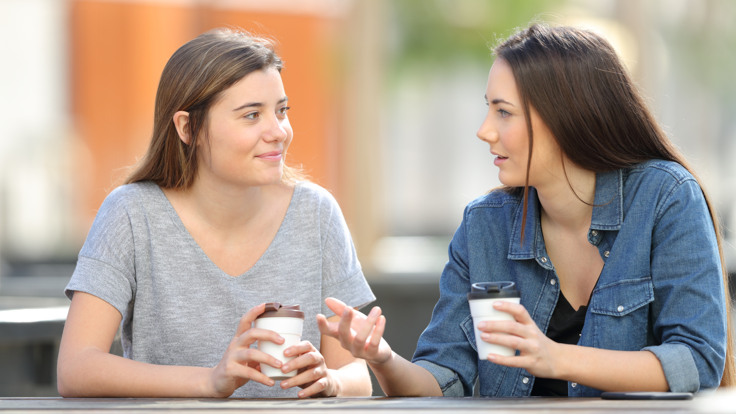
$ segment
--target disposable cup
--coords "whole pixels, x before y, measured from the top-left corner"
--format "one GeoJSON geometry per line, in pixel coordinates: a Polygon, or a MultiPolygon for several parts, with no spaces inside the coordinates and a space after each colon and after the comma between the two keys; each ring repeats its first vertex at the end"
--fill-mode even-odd
{"type": "MultiPolygon", "coordinates": [[[[258,340],[258,349],[278,359],[284,364],[295,357],[285,357],[283,351],[291,346],[300,342],[302,333],[304,317],[304,313],[299,309],[299,305],[283,305],[276,302],[272,303],[267,303],[265,312],[258,317],[255,321],[255,328],[271,330],[277,333],[285,339],[284,343],[279,345],[270,341],[258,340]]],[[[292,377],[296,375],[297,371],[293,370],[284,374],[280,368],[276,368],[261,362],[260,366],[261,372],[273,379],[280,380],[292,377]]]]}
{"type": "Polygon", "coordinates": [[[475,338],[479,359],[485,360],[490,353],[506,356],[510,356],[515,354],[515,350],[504,346],[489,343],[481,339],[481,333],[478,329],[478,324],[483,321],[492,321],[513,320],[512,316],[505,312],[498,311],[493,308],[493,303],[497,301],[506,301],[514,303],[520,303],[520,296],[519,292],[515,287],[515,282],[504,281],[502,282],[486,282],[476,283],[471,286],[471,291],[468,295],[471,314],[473,321],[475,338]]]}

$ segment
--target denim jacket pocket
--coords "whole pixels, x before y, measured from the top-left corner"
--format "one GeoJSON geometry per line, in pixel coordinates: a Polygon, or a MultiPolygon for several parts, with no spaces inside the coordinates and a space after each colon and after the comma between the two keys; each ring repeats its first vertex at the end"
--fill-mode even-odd
{"type": "Polygon", "coordinates": [[[650,303],[654,300],[653,284],[650,277],[644,277],[646,278],[621,280],[610,284],[597,287],[594,291],[591,300],[590,311],[597,314],[612,316],[625,316],[650,303]]]}
{"type": "Polygon", "coordinates": [[[651,343],[651,329],[647,328],[650,324],[650,305],[654,300],[653,285],[650,277],[623,280],[596,288],[590,302],[589,313],[584,326],[580,344],[605,349],[639,351],[651,343]]]}
{"type": "Polygon", "coordinates": [[[473,350],[477,352],[477,346],[475,336],[474,326],[473,324],[472,315],[468,315],[460,324],[460,326],[473,350]]]}

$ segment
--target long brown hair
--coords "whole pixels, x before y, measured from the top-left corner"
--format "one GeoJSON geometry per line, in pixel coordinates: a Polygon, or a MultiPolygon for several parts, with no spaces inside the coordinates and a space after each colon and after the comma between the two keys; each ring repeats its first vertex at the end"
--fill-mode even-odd
{"type": "MultiPolygon", "coordinates": [[[[540,24],[534,24],[508,38],[494,49],[496,56],[509,64],[513,73],[523,106],[528,131],[529,147],[526,181],[523,194],[525,211],[527,206],[529,170],[531,163],[533,136],[530,114],[530,106],[534,108],[555,138],[563,153],[571,162],[590,171],[601,172],[625,168],[650,159],[662,159],[679,163],[698,179],[693,170],[657,123],[612,46],[603,38],[590,31],[569,27],[551,27],[540,24]]],[[[719,252],[725,289],[727,320],[727,342],[726,365],[720,386],[733,386],[736,377],[733,355],[733,341],[731,323],[731,302],[728,287],[728,275],[724,259],[721,234],[716,213],[708,195],[703,191],[715,230],[719,252]]]]}
{"type": "MultiPolygon", "coordinates": [[[[185,189],[192,185],[197,174],[198,140],[207,139],[208,113],[210,108],[222,92],[252,72],[272,68],[281,71],[283,64],[270,41],[237,30],[220,28],[202,34],[180,47],[171,57],[163,69],[156,96],[153,131],[149,147],[144,157],[127,179],[126,183],[150,180],[164,188],[178,188],[185,189]],[[173,122],[173,115],[180,110],[189,112],[188,124],[190,141],[187,145],[180,139],[173,122]]],[[[291,167],[284,166],[283,181],[293,182],[304,178],[300,171],[291,167]]]]}

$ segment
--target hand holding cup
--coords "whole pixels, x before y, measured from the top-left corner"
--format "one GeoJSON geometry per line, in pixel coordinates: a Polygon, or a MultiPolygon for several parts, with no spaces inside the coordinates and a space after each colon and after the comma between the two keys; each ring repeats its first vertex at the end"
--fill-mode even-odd
{"type": "Polygon", "coordinates": [[[484,341],[481,338],[481,333],[478,328],[479,323],[485,321],[514,320],[513,316],[505,312],[497,311],[492,304],[497,301],[507,301],[515,303],[520,303],[520,296],[519,292],[515,287],[515,282],[505,281],[503,282],[482,282],[472,284],[471,291],[468,295],[468,300],[473,321],[476,343],[479,359],[486,359],[490,353],[506,356],[511,356],[515,354],[515,350],[510,348],[484,341]]]}
{"type": "MultiPolygon", "coordinates": [[[[266,303],[264,312],[255,319],[255,328],[262,329],[271,330],[277,333],[284,338],[284,342],[280,344],[264,340],[258,340],[258,349],[278,359],[283,363],[290,361],[295,356],[287,357],[284,354],[284,350],[299,343],[301,339],[304,317],[304,313],[299,309],[299,305],[282,305],[277,302],[266,303]]],[[[260,367],[262,373],[275,380],[281,380],[295,376],[297,372],[296,370],[284,373],[279,369],[261,362],[260,367]]]]}

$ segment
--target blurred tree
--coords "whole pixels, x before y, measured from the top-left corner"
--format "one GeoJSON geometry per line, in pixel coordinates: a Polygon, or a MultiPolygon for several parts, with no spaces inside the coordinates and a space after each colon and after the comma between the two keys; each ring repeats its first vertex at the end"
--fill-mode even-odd
{"type": "Polygon", "coordinates": [[[397,70],[415,65],[426,65],[439,66],[451,64],[459,59],[464,60],[477,60],[484,63],[488,62],[489,48],[493,46],[497,37],[509,34],[512,29],[528,25],[530,21],[547,17],[539,11],[555,10],[566,2],[562,0],[528,0],[522,1],[502,0],[399,0],[389,4],[393,9],[390,15],[395,19],[389,33],[391,60],[397,70]]]}

